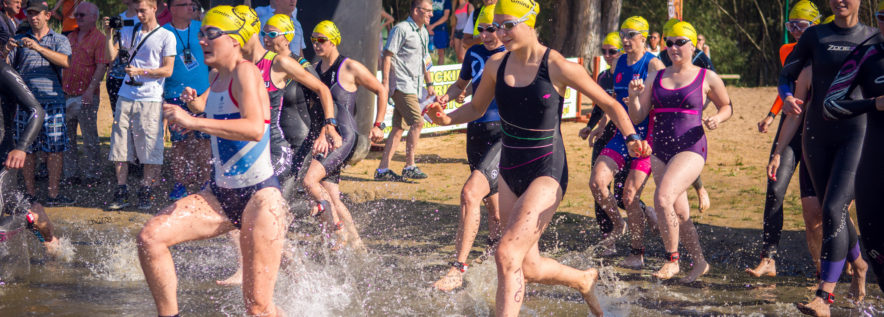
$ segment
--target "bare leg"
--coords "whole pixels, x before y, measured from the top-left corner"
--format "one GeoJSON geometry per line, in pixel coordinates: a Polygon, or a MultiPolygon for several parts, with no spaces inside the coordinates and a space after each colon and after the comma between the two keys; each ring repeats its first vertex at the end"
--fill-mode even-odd
{"type": "Polygon", "coordinates": [[[331,210],[325,210],[321,215],[325,225],[324,231],[336,233],[339,239],[338,243],[342,245],[347,243],[347,238],[343,228],[338,229],[337,227],[340,221],[338,214],[335,210],[335,206],[333,205],[331,196],[320,183],[326,175],[325,167],[317,160],[312,160],[302,182],[307,192],[317,203],[323,201],[328,202],[327,207],[331,210]]]}
{"type": "Polygon", "coordinates": [[[420,139],[420,135],[423,124],[423,119],[420,119],[419,123],[411,126],[411,127],[406,138],[406,166],[416,166],[415,153],[420,139]]]}
{"type": "MultiPolygon", "coordinates": [[[[493,241],[499,240],[501,235],[501,221],[500,216],[499,195],[500,194],[496,193],[484,199],[485,206],[487,210],[488,214],[488,223],[489,239],[493,241]]],[[[491,248],[490,244],[488,247],[491,248]]]]}
{"type": "Polygon", "coordinates": [[[820,261],[822,242],[822,209],[818,197],[813,196],[811,197],[805,197],[801,198],[803,209],[803,213],[806,230],[806,236],[808,249],[813,258],[814,264],[817,272],[820,272],[820,261]]]}
{"type": "Polygon", "coordinates": [[[26,155],[25,163],[22,169],[22,176],[24,181],[27,194],[32,196],[36,196],[35,178],[36,158],[36,153],[32,153],[26,155]]]}
{"type": "MultiPolygon", "coordinates": [[[[694,152],[681,152],[673,157],[667,165],[652,155],[651,159],[654,177],[657,187],[655,193],[655,209],[658,214],[658,227],[667,253],[677,253],[680,235],[693,230],[694,235],[686,238],[693,240],[696,234],[689,217],[689,209],[685,211],[685,206],[679,200],[685,195],[685,191],[701,172],[704,164],[704,159],[694,152]],[[691,223],[689,227],[683,228],[687,231],[682,231],[682,225],[686,226],[691,223]]],[[[678,262],[667,262],[653,275],[660,279],[669,279],[679,272],[678,262]]],[[[695,264],[695,270],[699,267],[704,271],[708,269],[704,259],[700,256],[700,262],[695,264]]],[[[699,243],[685,241],[687,245],[699,247],[699,243]]],[[[694,249],[688,251],[694,253],[699,251],[694,249]]],[[[698,257],[693,259],[698,262],[698,257]]]]}
{"type": "MultiPolygon", "coordinates": [[[[643,250],[643,236],[646,224],[644,212],[639,204],[639,200],[643,189],[648,178],[648,174],[637,170],[630,170],[624,186],[623,198],[623,202],[626,207],[628,216],[627,220],[631,245],[632,250],[643,250]]],[[[620,266],[636,269],[641,269],[643,266],[643,253],[634,254],[633,252],[620,263],[620,266]]]]}
{"type": "Polygon", "coordinates": [[[240,243],[240,230],[234,229],[229,232],[228,235],[233,245],[237,260],[237,270],[231,275],[227,278],[223,280],[216,280],[216,284],[224,286],[241,285],[242,283],[243,270],[243,266],[242,249],[240,243]]]}
{"type": "MultiPolygon", "coordinates": [[[[455,243],[456,251],[456,261],[462,263],[466,264],[472,247],[479,230],[481,219],[480,203],[483,197],[490,192],[490,187],[485,176],[477,170],[472,173],[463,187],[461,195],[460,214],[460,221],[455,243]]],[[[443,291],[449,291],[461,286],[463,281],[463,273],[457,267],[451,267],[445,275],[434,283],[434,287],[443,291]]]]}
{"type": "Polygon", "coordinates": [[[582,271],[563,265],[551,259],[541,257],[537,249],[537,242],[551,219],[562,197],[562,191],[557,181],[549,177],[539,177],[533,181],[521,197],[516,197],[504,180],[500,179],[501,212],[505,227],[498,249],[495,255],[498,275],[498,285],[496,297],[496,316],[517,316],[524,298],[526,281],[568,286],[577,289],[585,299],[591,311],[598,316],[602,314],[601,308],[593,292],[599,273],[594,269],[582,271]]]}
{"type": "Polygon", "coordinates": [[[686,192],[683,192],[681,196],[675,203],[675,209],[679,218],[679,237],[691,257],[693,264],[692,270],[683,278],[680,281],[684,283],[689,283],[694,281],[701,276],[706,274],[711,268],[705,258],[699,241],[699,237],[696,228],[690,218],[690,204],[686,192]]]}
{"type": "Polygon", "coordinates": [[[126,185],[127,183],[128,171],[128,162],[124,161],[120,162],[115,162],[115,173],[118,185],[126,185]]]}
{"type": "Polygon", "coordinates": [[[393,156],[400,141],[404,130],[398,127],[394,126],[391,131],[386,141],[383,154],[381,160],[379,164],[378,169],[388,169],[393,156]]]}
{"type": "Polygon", "coordinates": [[[34,222],[34,227],[38,230],[45,240],[43,243],[47,253],[55,257],[59,255],[59,240],[53,236],[54,227],[43,207],[41,204],[34,202],[28,212],[31,215],[34,222]]]}
{"type": "Polygon", "coordinates": [[[182,242],[210,238],[232,230],[233,226],[225,215],[221,212],[221,208],[217,200],[211,192],[207,190],[200,193],[188,196],[167,207],[147,222],[137,237],[139,260],[147,282],[155,301],[158,315],[171,316],[179,313],[176,294],[177,286],[177,279],[172,258],[169,247],[182,242]]]}
{"type": "Polygon", "coordinates": [[[59,192],[59,183],[62,175],[63,159],[63,152],[58,152],[56,153],[47,153],[47,157],[48,179],[48,195],[50,198],[54,198],[58,196],[59,192]]]}
{"type": "Polygon", "coordinates": [[[257,316],[275,316],[282,315],[278,308],[273,304],[273,293],[281,258],[282,250],[284,244],[287,224],[285,216],[288,210],[279,190],[275,188],[265,188],[255,193],[246,206],[243,215],[241,237],[241,243],[243,258],[243,283],[242,288],[247,314],[257,316]]]}
{"type": "Polygon", "coordinates": [[[700,176],[698,176],[691,186],[695,189],[699,200],[698,205],[698,210],[701,214],[711,207],[711,201],[709,197],[708,192],[703,185],[702,180],[700,176]]]}
{"type": "Polygon", "coordinates": [[[347,236],[347,240],[354,250],[366,251],[363,243],[348,208],[346,206],[340,199],[341,195],[338,184],[326,181],[321,181],[322,186],[329,195],[334,208],[335,216],[342,223],[347,236]]]}
{"type": "Polygon", "coordinates": [[[600,243],[603,248],[601,255],[606,256],[613,255],[616,251],[615,243],[617,238],[625,232],[626,226],[619,212],[615,198],[611,193],[609,187],[614,178],[614,173],[617,169],[617,165],[611,158],[604,156],[599,156],[593,168],[589,184],[595,200],[613,222],[614,228],[611,235],[604,237],[600,243]]]}
{"type": "Polygon", "coordinates": [[[162,166],[163,165],[149,164],[143,164],[144,170],[144,176],[142,182],[142,186],[149,187],[154,186],[159,178],[162,166]]]}

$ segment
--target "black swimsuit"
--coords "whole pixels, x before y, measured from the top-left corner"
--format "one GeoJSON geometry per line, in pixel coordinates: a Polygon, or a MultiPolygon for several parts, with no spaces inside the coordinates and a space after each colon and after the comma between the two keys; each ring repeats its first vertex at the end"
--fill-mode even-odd
{"type": "Polygon", "coordinates": [[[529,85],[522,87],[511,87],[504,82],[504,75],[510,53],[506,54],[498,68],[495,98],[498,104],[503,136],[500,164],[500,173],[503,179],[516,196],[521,196],[535,179],[545,176],[551,177],[559,182],[563,195],[567,188],[568,175],[565,151],[560,129],[560,124],[564,99],[555,89],[551,81],[548,69],[549,47],[543,57],[535,78],[529,85]]]}
{"type": "Polygon", "coordinates": [[[344,56],[339,56],[328,68],[324,73],[322,69],[321,61],[317,63],[316,69],[320,71],[320,80],[329,88],[334,100],[335,108],[335,117],[337,121],[337,125],[336,129],[342,138],[342,146],[319,160],[326,170],[326,178],[323,180],[339,183],[340,173],[345,163],[353,153],[355,147],[357,136],[357,126],[354,119],[356,98],[356,91],[350,92],[343,88],[338,81],[338,76],[341,66],[346,59],[344,56]]]}

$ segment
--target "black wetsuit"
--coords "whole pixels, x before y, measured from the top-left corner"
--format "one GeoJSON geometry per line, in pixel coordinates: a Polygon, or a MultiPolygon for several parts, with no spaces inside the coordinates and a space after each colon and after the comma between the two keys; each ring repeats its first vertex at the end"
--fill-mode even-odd
{"type": "MultiPolygon", "coordinates": [[[[320,162],[326,170],[326,176],[323,180],[338,183],[340,180],[340,173],[346,162],[352,154],[356,143],[357,135],[357,126],[354,118],[356,98],[356,91],[349,92],[341,86],[338,80],[338,74],[343,63],[347,58],[343,56],[339,56],[326,71],[322,72],[322,65],[321,61],[317,62],[316,68],[320,73],[320,80],[329,88],[334,100],[335,108],[335,117],[337,121],[336,129],[342,139],[342,146],[323,156],[318,158],[320,162]]],[[[325,122],[324,117],[318,117],[311,120],[325,122]]]]}
{"type": "MultiPolygon", "coordinates": [[[[854,198],[855,180],[862,144],[866,129],[866,115],[838,121],[824,120],[823,115],[823,100],[827,97],[820,93],[814,94],[811,101],[806,103],[802,149],[814,189],[821,203],[823,215],[823,232],[821,262],[821,280],[828,282],[837,282],[846,260],[853,261],[860,255],[857,234],[847,211],[851,202],[854,198]]],[[[876,29],[860,24],[850,28],[841,28],[833,22],[812,27],[806,30],[785,63],[779,79],[780,96],[784,97],[791,94],[793,85],[804,67],[811,63],[813,75],[812,87],[829,87],[841,66],[856,46],[876,33],[876,29]]]]}
{"type": "Polygon", "coordinates": [[[498,70],[495,91],[495,99],[498,103],[503,135],[500,163],[500,173],[502,178],[517,197],[523,195],[534,180],[547,175],[559,183],[563,196],[567,188],[568,175],[566,155],[560,129],[560,125],[564,99],[555,89],[551,81],[548,67],[549,47],[543,57],[534,79],[529,85],[521,87],[513,87],[506,84],[504,80],[505,71],[510,52],[503,59],[498,70]]]}
{"type": "MultiPolygon", "coordinates": [[[[609,121],[605,127],[605,129],[601,136],[593,143],[593,149],[591,161],[593,167],[601,152],[616,132],[616,127],[612,121],[609,121]]],[[[625,209],[622,199],[623,195],[623,188],[629,173],[629,169],[620,169],[614,176],[614,186],[613,193],[619,208],[625,209]]],[[[594,208],[597,222],[602,233],[607,234],[613,232],[614,228],[613,223],[610,218],[596,201],[594,208]]],[[[598,83],[609,95],[614,96],[614,79],[613,74],[609,71],[604,71],[598,75],[598,83]]],[[[605,114],[601,107],[594,107],[586,126],[593,130],[598,123],[605,114]]],[[[643,201],[639,200],[640,208],[644,211],[647,207],[643,201]]]]}
{"type": "Polygon", "coordinates": [[[866,117],[867,123],[861,157],[855,177],[857,220],[866,252],[873,270],[878,278],[879,287],[884,290],[884,230],[881,230],[884,220],[880,211],[884,203],[884,198],[880,184],[884,176],[884,171],[881,167],[881,160],[884,155],[884,112],[877,111],[875,97],[884,95],[884,37],[877,34],[858,47],[848,58],[835,79],[824,101],[825,105],[823,114],[826,119],[848,119],[859,117],[866,117]],[[855,98],[844,98],[858,87],[862,92],[862,100],[845,100],[855,98]]]}

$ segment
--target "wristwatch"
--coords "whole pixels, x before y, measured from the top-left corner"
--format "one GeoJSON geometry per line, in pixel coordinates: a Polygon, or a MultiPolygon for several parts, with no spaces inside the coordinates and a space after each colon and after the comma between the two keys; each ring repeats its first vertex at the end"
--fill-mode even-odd
{"type": "Polygon", "coordinates": [[[336,118],[329,118],[325,119],[325,124],[327,125],[331,125],[336,127],[338,124],[336,118]]]}
{"type": "Polygon", "coordinates": [[[626,137],[626,141],[627,143],[631,141],[637,141],[641,142],[643,140],[640,135],[639,135],[635,133],[631,134],[626,137]]]}
{"type": "Polygon", "coordinates": [[[384,130],[386,127],[385,123],[383,122],[376,122],[372,125],[375,127],[379,128],[380,130],[384,130]]]}

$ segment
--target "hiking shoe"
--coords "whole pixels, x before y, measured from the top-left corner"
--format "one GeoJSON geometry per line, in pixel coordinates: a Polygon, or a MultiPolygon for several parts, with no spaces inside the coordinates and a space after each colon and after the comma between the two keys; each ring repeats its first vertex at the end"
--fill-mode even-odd
{"type": "Polygon", "coordinates": [[[374,178],[377,181],[401,181],[405,179],[391,170],[387,169],[385,172],[376,171],[374,178]]]}
{"type": "Polygon", "coordinates": [[[140,189],[138,193],[139,201],[137,208],[140,210],[147,210],[153,208],[152,201],[153,197],[152,197],[150,187],[145,187],[140,189]]]}
{"type": "Polygon", "coordinates": [[[47,198],[45,202],[47,206],[65,206],[70,205],[75,203],[75,201],[74,200],[63,195],[59,194],[54,198],[50,198],[52,197],[47,198]]]}
{"type": "Polygon", "coordinates": [[[180,183],[176,183],[174,187],[170,193],[169,194],[169,199],[172,201],[176,201],[185,197],[188,195],[187,188],[181,184],[180,183]]]}
{"type": "Polygon", "coordinates": [[[114,201],[107,206],[108,210],[119,210],[129,206],[128,197],[129,194],[126,186],[121,184],[117,189],[114,195],[114,201]]]}
{"type": "Polygon", "coordinates": [[[411,166],[413,167],[407,167],[402,170],[402,177],[406,178],[417,179],[424,179],[428,178],[428,175],[423,172],[416,166],[411,166]]]}

